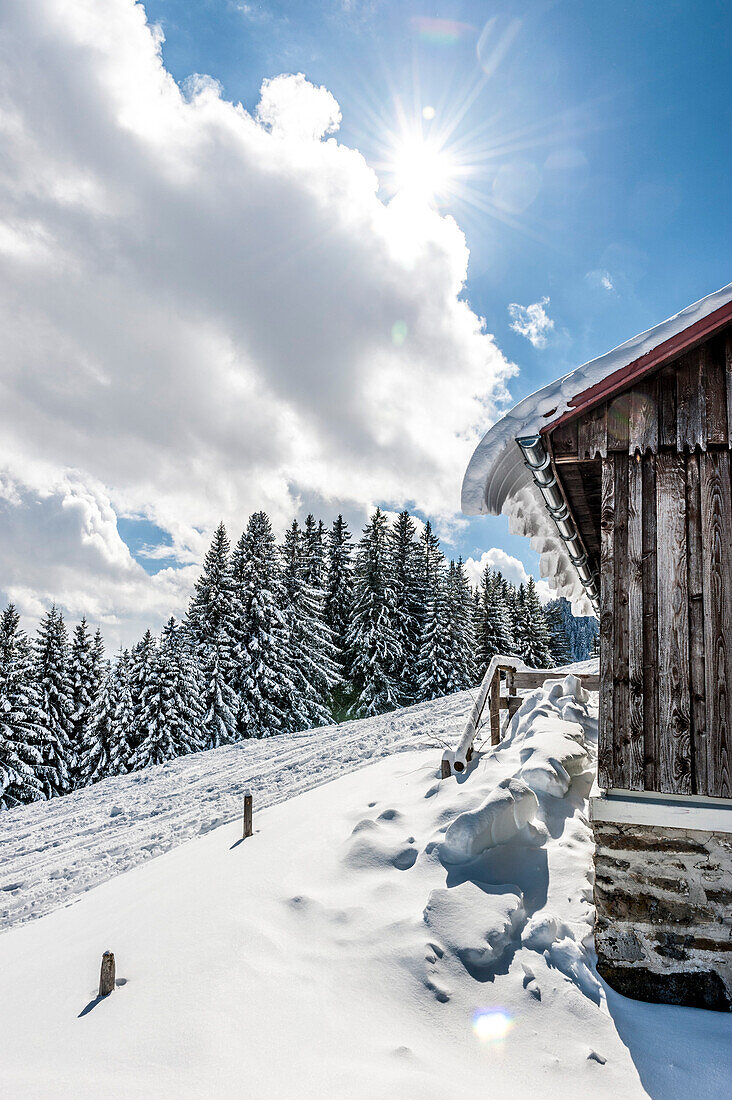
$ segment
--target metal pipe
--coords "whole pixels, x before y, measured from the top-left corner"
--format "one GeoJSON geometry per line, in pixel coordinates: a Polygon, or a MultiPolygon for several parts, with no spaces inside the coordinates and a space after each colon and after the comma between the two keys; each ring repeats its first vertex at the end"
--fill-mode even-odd
{"type": "Polygon", "coordinates": [[[551,458],[545,447],[541,435],[516,439],[523,453],[525,461],[544,500],[547,510],[554,521],[560,537],[566,545],[569,557],[575,568],[586,593],[599,617],[599,595],[597,578],[590,568],[587,553],[568,508],[551,462],[551,458]]]}

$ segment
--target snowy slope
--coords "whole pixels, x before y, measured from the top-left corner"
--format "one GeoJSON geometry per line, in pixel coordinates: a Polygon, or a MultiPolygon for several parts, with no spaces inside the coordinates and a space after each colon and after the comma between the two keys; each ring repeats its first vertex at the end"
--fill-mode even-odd
{"type": "Polygon", "coordinates": [[[183,757],[133,774],[109,779],[67,796],[33,804],[0,815],[0,930],[37,917],[75,899],[79,894],[182,843],[240,817],[244,790],[252,790],[256,810],[271,806],[395,752],[454,739],[473,703],[475,692],[465,692],[380,717],[257,741],[249,741],[183,757]]]}
{"type": "MultiPolygon", "coordinates": [[[[349,759],[337,739],[359,732],[380,751],[391,742],[399,749],[365,767],[360,749],[351,750],[357,770],[255,813],[255,836],[238,844],[239,822],[217,828],[85,893],[74,903],[0,935],[0,1092],[5,1096],[421,1097],[687,1097],[703,1100],[724,1095],[732,1041],[729,1016],[633,1003],[605,990],[592,970],[590,881],[592,847],[585,802],[594,769],[596,710],[570,678],[529,694],[502,747],[479,755],[462,778],[437,779],[441,751],[427,744],[431,732],[456,739],[470,696],[454,697],[369,723],[299,739],[321,778],[329,758],[349,759]],[[103,1002],[95,999],[100,954],[108,947],[117,953],[119,988],[103,1002]]],[[[78,797],[77,814],[87,813],[83,843],[96,843],[89,824],[114,804],[94,790],[78,797]]],[[[211,757],[208,786],[227,785],[233,806],[239,796],[214,768],[231,750],[217,750],[211,757]]],[[[147,830],[153,827],[153,805],[166,787],[163,768],[148,788],[147,830]]],[[[33,853],[15,856],[15,872],[32,875],[33,853]]],[[[200,819],[210,824],[217,809],[211,805],[200,819]]],[[[119,854],[122,837],[108,833],[119,854]]],[[[229,770],[244,772],[241,755],[229,770]]],[[[63,824],[66,846],[74,827],[63,824]]],[[[91,857],[99,865],[100,839],[91,857]]]]}

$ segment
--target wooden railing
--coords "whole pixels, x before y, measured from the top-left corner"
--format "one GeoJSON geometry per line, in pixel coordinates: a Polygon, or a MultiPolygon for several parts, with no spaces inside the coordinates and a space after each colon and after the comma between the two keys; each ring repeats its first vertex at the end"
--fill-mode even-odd
{"type": "MultiPolygon", "coordinates": [[[[492,746],[499,745],[501,737],[500,711],[507,708],[509,721],[521,706],[523,698],[516,693],[520,690],[530,690],[542,686],[547,679],[560,678],[569,674],[555,669],[528,669],[520,658],[496,654],[492,659],[481,683],[479,693],[455,750],[446,750],[443,755],[441,769],[441,778],[447,778],[454,772],[462,772],[473,756],[473,744],[487,702],[488,706],[492,746]],[[506,696],[501,695],[502,676],[505,680],[506,696]]],[[[578,678],[587,690],[599,691],[599,673],[570,673],[578,678]]]]}

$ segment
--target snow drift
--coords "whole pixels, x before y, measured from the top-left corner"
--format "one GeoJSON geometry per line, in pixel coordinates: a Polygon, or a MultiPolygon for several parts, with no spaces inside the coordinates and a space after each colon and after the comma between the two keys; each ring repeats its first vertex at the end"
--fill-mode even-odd
{"type": "MultiPolygon", "coordinates": [[[[455,743],[472,700],[467,694],[339,729],[212,752],[152,770],[147,782],[131,775],[57,802],[70,808],[47,821],[30,813],[24,842],[14,848],[8,897],[27,895],[16,917],[27,922],[0,935],[0,1077],[4,1096],[144,1096],[363,1097],[437,1098],[481,1095],[571,1097],[715,1097],[725,1094],[731,1022],[720,1014],[627,1002],[597,981],[592,950],[592,840],[585,813],[596,747],[596,705],[568,675],[529,695],[497,749],[476,754],[464,775],[440,781],[438,740],[455,743]],[[82,863],[86,849],[97,880],[123,866],[133,868],[82,894],[90,880],[75,872],[45,917],[27,920],[54,875],[82,863]],[[240,821],[212,829],[219,814],[231,817],[243,788],[255,788],[255,836],[242,842],[240,821]],[[129,852],[157,830],[170,847],[176,824],[183,835],[198,837],[136,867],[129,852]],[[519,828],[515,810],[483,814],[481,828],[469,829],[496,791],[508,793],[533,812],[519,828]],[[100,956],[109,947],[116,954],[118,987],[105,1001],[95,998],[100,956]],[[562,795],[531,779],[532,760],[567,774],[562,795]],[[447,858],[460,831],[471,839],[455,863],[447,858]],[[294,795],[262,810],[268,792],[273,799],[294,795]],[[41,875],[34,867],[43,842],[41,875]],[[367,766],[368,754],[386,754],[367,766]],[[306,763],[298,772],[298,746],[306,763]]],[[[0,821],[6,845],[9,830],[23,827],[15,811],[0,821]]]]}

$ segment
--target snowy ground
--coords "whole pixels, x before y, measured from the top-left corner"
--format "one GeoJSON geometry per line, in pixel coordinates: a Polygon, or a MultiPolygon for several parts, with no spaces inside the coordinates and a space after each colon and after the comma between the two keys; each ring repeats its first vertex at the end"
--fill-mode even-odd
{"type": "Polygon", "coordinates": [[[259,741],[250,741],[188,756],[126,776],[110,779],[70,795],[0,814],[0,931],[75,901],[79,894],[174,847],[241,817],[243,792],[250,788],[257,812],[397,752],[455,740],[477,693],[465,692],[380,717],[259,741]]]}
{"type": "MultiPolygon", "coordinates": [[[[129,777],[72,798],[41,841],[42,815],[29,823],[25,857],[17,849],[12,868],[27,896],[17,920],[39,910],[44,883],[53,883],[53,861],[74,872],[53,904],[76,901],[0,935],[0,1092],[4,1096],[195,1096],[427,1098],[495,1096],[713,1098],[723,1097],[730,1077],[731,1018],[721,1014],[638,1004],[615,995],[595,978],[591,952],[591,837],[586,820],[586,798],[594,765],[595,709],[567,679],[561,687],[531,693],[499,750],[481,754],[460,779],[438,780],[440,750],[427,744],[434,736],[455,740],[471,698],[458,696],[380,720],[288,739],[288,744],[220,750],[153,772],[144,785],[129,777]],[[89,850],[94,882],[134,862],[133,849],[157,830],[165,847],[201,830],[204,834],[83,894],[90,882],[79,866],[89,850]],[[232,816],[251,781],[260,808],[268,790],[272,805],[255,813],[255,836],[239,844],[239,822],[212,828],[218,816],[232,816]],[[99,958],[106,947],[116,951],[119,988],[101,1003],[95,1000],[99,958]],[[116,804],[134,820],[123,830],[110,815],[116,804]],[[276,785],[274,752],[290,774],[276,785]],[[372,750],[384,757],[361,767],[372,750]],[[299,773],[297,752],[310,754],[299,773]],[[309,791],[311,772],[323,785],[309,791]],[[38,850],[44,870],[34,870],[38,850]]],[[[3,834],[23,819],[15,813],[2,819],[3,834]]]]}

